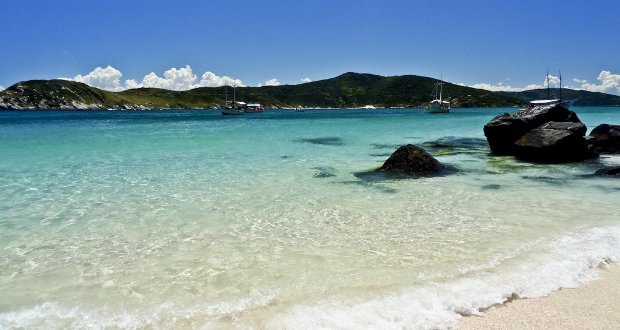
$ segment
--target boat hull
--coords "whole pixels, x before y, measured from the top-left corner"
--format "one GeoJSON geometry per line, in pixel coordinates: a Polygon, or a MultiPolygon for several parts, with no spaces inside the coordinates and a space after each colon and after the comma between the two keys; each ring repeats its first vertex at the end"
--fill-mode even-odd
{"type": "Polygon", "coordinates": [[[439,105],[435,104],[431,104],[423,111],[430,113],[448,113],[450,109],[449,107],[443,107],[439,105]]]}
{"type": "Polygon", "coordinates": [[[244,115],[245,113],[245,111],[240,109],[223,109],[225,110],[221,110],[221,114],[224,115],[244,115]]]}

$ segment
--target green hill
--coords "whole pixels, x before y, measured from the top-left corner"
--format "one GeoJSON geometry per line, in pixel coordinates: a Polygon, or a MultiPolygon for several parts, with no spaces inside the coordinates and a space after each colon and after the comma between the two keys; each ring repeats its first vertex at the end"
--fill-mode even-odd
{"type": "MultiPolygon", "coordinates": [[[[296,85],[253,87],[241,87],[236,89],[237,100],[249,102],[258,102],[268,107],[361,107],[369,104],[378,107],[417,107],[426,104],[433,96],[433,90],[436,80],[431,78],[411,75],[385,77],[371,74],[346,73],[334,78],[296,85]]],[[[64,80],[32,80],[18,83],[0,92],[0,109],[153,109],[162,108],[185,109],[202,109],[225,103],[225,87],[203,87],[185,91],[174,91],[152,88],[142,88],[116,92],[104,91],[81,83],[64,80]]],[[[518,93],[499,93],[448,83],[444,83],[444,98],[450,99],[454,107],[476,107],[509,106],[524,104],[527,100],[544,98],[536,90],[518,93]]],[[[572,93],[578,96],[578,104],[620,104],[620,97],[607,94],[565,90],[566,98],[572,98],[572,93]]],[[[232,88],[228,87],[229,98],[232,98],[232,88]]]]}

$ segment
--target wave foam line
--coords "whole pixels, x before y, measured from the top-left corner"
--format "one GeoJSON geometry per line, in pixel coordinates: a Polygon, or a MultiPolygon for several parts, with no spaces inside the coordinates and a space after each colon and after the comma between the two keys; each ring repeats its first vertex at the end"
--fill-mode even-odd
{"type": "Polygon", "coordinates": [[[154,328],[220,328],[225,327],[248,328],[293,329],[307,328],[320,329],[431,329],[454,327],[463,315],[476,315],[488,307],[506,302],[516,296],[523,298],[539,297],[563,287],[576,287],[597,277],[596,268],[620,261],[620,226],[602,228],[594,228],[568,234],[542,244],[540,253],[529,262],[502,268],[502,264],[492,270],[445,283],[430,283],[395,294],[385,296],[359,303],[347,303],[336,297],[311,304],[298,304],[256,320],[242,317],[247,313],[251,313],[278,300],[278,294],[273,292],[255,297],[213,304],[200,303],[190,306],[181,306],[171,302],[139,310],[121,310],[104,306],[97,308],[78,306],[68,307],[51,301],[17,311],[0,313],[0,329],[37,328],[55,329],[59,328],[82,329],[121,328],[125,329],[154,328]]]}
{"type": "Polygon", "coordinates": [[[478,315],[484,310],[494,305],[501,304],[516,297],[525,298],[541,297],[561,288],[576,287],[597,277],[597,268],[620,261],[620,226],[603,228],[594,228],[561,236],[543,246],[543,253],[537,254],[533,261],[501,270],[482,273],[446,283],[431,283],[399,293],[355,304],[347,304],[335,298],[310,305],[296,305],[269,320],[268,327],[292,329],[305,328],[324,329],[431,329],[455,327],[459,319],[465,315],[478,315]]]}

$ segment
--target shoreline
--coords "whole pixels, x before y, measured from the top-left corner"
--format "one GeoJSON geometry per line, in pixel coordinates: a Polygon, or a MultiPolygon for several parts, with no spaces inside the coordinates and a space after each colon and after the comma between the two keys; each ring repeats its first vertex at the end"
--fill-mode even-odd
{"type": "Polygon", "coordinates": [[[618,305],[620,294],[620,265],[612,264],[598,270],[599,278],[575,288],[565,288],[555,291],[544,297],[517,299],[509,301],[503,304],[491,307],[480,315],[462,317],[456,328],[466,330],[492,329],[620,329],[620,309],[618,305]]]}

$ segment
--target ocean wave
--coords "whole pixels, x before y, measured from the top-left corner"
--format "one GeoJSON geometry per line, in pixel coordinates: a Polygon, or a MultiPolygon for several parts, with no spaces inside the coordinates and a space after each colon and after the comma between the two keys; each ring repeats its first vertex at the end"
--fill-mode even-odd
{"type": "Polygon", "coordinates": [[[544,296],[560,288],[576,287],[597,277],[597,268],[620,261],[620,226],[578,229],[558,237],[533,243],[536,251],[531,255],[531,247],[523,251],[528,257],[520,259],[518,255],[505,259],[498,265],[478,272],[466,271],[462,277],[442,282],[428,283],[368,300],[339,296],[333,296],[312,302],[305,302],[287,306],[280,305],[278,292],[268,292],[252,297],[211,304],[199,303],[188,306],[170,302],[139,310],[127,308],[95,307],[83,305],[69,307],[57,302],[47,302],[28,308],[0,314],[0,329],[35,328],[53,329],[58,328],[89,329],[112,328],[132,329],[145,328],[237,328],[298,329],[303,328],[322,329],[431,329],[455,327],[463,315],[477,315],[491,306],[503,303],[516,297],[527,298],[544,296]]]}
{"type": "Polygon", "coordinates": [[[484,310],[494,305],[501,304],[516,297],[523,298],[541,297],[561,288],[569,288],[576,287],[597,277],[597,269],[611,263],[620,262],[620,226],[613,227],[594,228],[575,231],[545,242],[540,242],[541,251],[531,260],[504,268],[499,268],[443,283],[429,283],[397,293],[358,303],[348,303],[337,297],[311,304],[301,304],[293,306],[279,315],[274,315],[268,323],[268,328],[287,329],[308,328],[319,329],[431,329],[455,327],[459,319],[466,315],[478,315],[484,310]]]}

